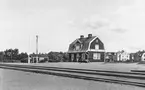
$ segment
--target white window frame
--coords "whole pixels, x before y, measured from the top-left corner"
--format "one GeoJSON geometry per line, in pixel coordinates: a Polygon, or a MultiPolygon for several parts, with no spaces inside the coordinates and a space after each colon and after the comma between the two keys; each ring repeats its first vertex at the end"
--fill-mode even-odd
{"type": "Polygon", "coordinates": [[[96,39],[96,43],[100,42],[98,41],[100,40],[96,39]]]}
{"type": "Polygon", "coordinates": [[[80,49],[80,46],[78,45],[76,45],[75,49],[78,50],[80,49]]]}
{"type": "Polygon", "coordinates": [[[97,50],[99,50],[99,45],[97,43],[95,46],[96,51],[97,50]]]}
{"type": "Polygon", "coordinates": [[[71,59],[73,62],[74,58],[74,54],[71,54],[71,59]]]}
{"type": "Polygon", "coordinates": [[[93,59],[97,59],[98,60],[99,59],[100,61],[101,57],[101,54],[99,53],[93,53],[93,59]]]}

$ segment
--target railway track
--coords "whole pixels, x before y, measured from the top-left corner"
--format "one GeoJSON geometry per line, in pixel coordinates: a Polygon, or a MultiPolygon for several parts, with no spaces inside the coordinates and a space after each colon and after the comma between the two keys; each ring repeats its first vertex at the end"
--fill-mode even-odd
{"type": "Polygon", "coordinates": [[[67,68],[52,67],[37,66],[23,65],[18,65],[4,64],[5,65],[1,64],[3,65],[0,64],[0,66],[6,66],[13,67],[26,68],[37,69],[46,70],[53,71],[66,72],[77,73],[93,75],[99,75],[108,76],[112,76],[126,78],[141,79],[145,79],[145,73],[133,72],[126,72],[112,71],[100,70],[96,70],[82,69],[67,68]]]}
{"type": "Polygon", "coordinates": [[[145,73],[145,70],[131,70],[131,72],[141,73],[145,73]]]}
{"type": "Polygon", "coordinates": [[[39,66],[23,65],[18,65],[14,64],[16,65],[8,64],[0,64],[0,68],[7,69],[18,70],[28,72],[38,73],[42,74],[46,74],[60,76],[72,78],[88,80],[97,81],[113,83],[129,85],[137,86],[141,87],[145,87],[145,75],[144,73],[132,72],[126,72],[110,71],[96,70],[80,69],[65,68],[53,67],[47,67],[39,66]],[[111,78],[114,77],[116,78],[111,78]]]}

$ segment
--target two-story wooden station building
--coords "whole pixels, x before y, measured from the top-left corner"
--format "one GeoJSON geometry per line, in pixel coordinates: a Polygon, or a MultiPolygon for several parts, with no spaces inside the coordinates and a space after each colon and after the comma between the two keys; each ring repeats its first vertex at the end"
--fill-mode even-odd
{"type": "Polygon", "coordinates": [[[79,36],[81,37],[72,42],[69,46],[68,55],[69,53],[69,60],[72,62],[84,61],[97,62],[104,61],[105,57],[104,59],[105,55],[105,50],[103,42],[96,36],[92,36],[92,34],[87,34],[89,35],[87,37],[82,36],[84,35],[79,36]]]}

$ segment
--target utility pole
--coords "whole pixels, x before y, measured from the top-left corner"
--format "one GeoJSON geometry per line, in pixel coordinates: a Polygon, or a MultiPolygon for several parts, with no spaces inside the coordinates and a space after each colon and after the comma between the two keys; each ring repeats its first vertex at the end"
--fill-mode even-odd
{"type": "Polygon", "coordinates": [[[38,63],[38,35],[36,35],[36,63],[38,63]]]}

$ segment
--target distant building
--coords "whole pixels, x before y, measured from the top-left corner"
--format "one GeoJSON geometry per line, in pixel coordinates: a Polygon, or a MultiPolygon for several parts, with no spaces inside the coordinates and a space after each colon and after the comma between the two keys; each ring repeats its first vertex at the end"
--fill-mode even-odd
{"type": "Polygon", "coordinates": [[[122,51],[118,51],[117,54],[117,61],[126,61],[130,59],[130,54],[126,52],[123,50],[122,51]]]}
{"type": "Polygon", "coordinates": [[[103,42],[96,36],[92,36],[92,34],[87,34],[89,35],[87,37],[82,36],[84,35],[79,36],[81,37],[72,42],[69,46],[68,55],[69,53],[69,61],[73,62],[84,61],[92,61],[90,62],[104,61],[104,57],[105,51],[103,42]]]}
{"type": "Polygon", "coordinates": [[[136,62],[145,61],[145,51],[139,51],[135,53],[134,56],[134,62],[136,62]]]}
{"type": "Polygon", "coordinates": [[[117,60],[116,53],[117,52],[106,52],[105,55],[105,62],[113,62],[117,60]]]}
{"type": "Polygon", "coordinates": [[[49,60],[49,57],[45,54],[37,54],[39,55],[33,54],[31,54],[29,55],[30,63],[37,63],[36,61],[38,57],[38,63],[41,62],[43,60],[47,60],[45,61],[49,60]]]}
{"type": "Polygon", "coordinates": [[[141,61],[145,61],[145,53],[144,51],[141,55],[141,61]]]}
{"type": "Polygon", "coordinates": [[[136,61],[135,60],[135,53],[130,53],[130,59],[128,59],[132,62],[136,61]]]}
{"type": "Polygon", "coordinates": [[[145,51],[141,51],[137,52],[137,54],[140,62],[141,61],[145,61],[145,51]]]}

